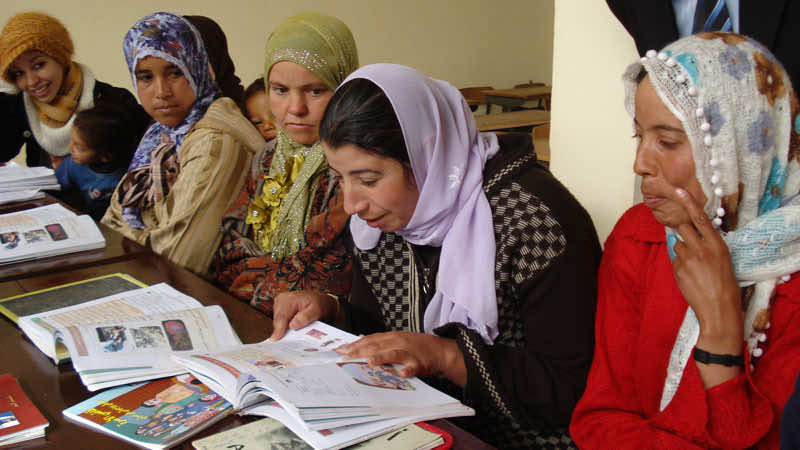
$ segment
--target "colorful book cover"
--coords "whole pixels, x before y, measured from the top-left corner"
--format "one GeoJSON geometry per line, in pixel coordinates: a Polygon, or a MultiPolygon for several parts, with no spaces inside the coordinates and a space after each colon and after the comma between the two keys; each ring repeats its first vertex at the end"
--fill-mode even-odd
{"type": "Polygon", "coordinates": [[[178,443],[227,415],[232,409],[230,404],[191,375],[187,374],[149,382],[119,387],[105,391],[64,411],[66,417],[93,428],[147,448],[164,448],[178,443]]]}
{"type": "Polygon", "coordinates": [[[0,378],[0,445],[5,445],[39,437],[44,435],[44,429],[50,424],[26,395],[17,381],[11,374],[2,374],[0,378]]]}

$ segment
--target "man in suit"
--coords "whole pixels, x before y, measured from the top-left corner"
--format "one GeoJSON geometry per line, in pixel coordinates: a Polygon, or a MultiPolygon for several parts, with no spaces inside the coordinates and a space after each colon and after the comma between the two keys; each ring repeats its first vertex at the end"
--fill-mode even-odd
{"type": "MultiPolygon", "coordinates": [[[[772,52],[782,63],[792,80],[793,85],[797,86],[800,73],[800,1],[786,0],[725,0],[731,23],[727,29],[750,37],[760,42],[772,52]]],[[[659,50],[669,43],[692,32],[691,23],[687,24],[687,8],[689,23],[694,16],[694,8],[705,0],[606,0],[610,9],[634,39],[640,55],[644,55],[650,49],[659,50]]],[[[712,28],[717,30],[725,28],[720,27],[712,28]]]]}

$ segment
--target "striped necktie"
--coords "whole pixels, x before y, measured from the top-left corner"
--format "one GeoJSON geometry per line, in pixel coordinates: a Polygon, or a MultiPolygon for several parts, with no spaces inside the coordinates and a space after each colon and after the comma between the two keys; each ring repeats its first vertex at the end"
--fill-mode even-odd
{"type": "Polygon", "coordinates": [[[697,4],[693,23],[692,34],[697,33],[711,31],[732,31],[732,22],[729,15],[725,0],[697,0],[697,4]]]}

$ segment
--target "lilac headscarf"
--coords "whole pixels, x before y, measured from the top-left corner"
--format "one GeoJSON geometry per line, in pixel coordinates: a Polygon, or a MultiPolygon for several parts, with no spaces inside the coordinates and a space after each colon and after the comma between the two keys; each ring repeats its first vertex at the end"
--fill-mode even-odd
{"type": "MultiPolygon", "coordinates": [[[[492,343],[499,332],[494,273],[495,245],[492,213],[483,189],[483,171],[486,161],[499,151],[497,137],[492,133],[479,133],[470,109],[458,90],[448,83],[430,78],[411,68],[393,64],[373,64],[358,69],[345,80],[364,78],[378,85],[390,100],[402,129],[412,170],[420,195],[413,215],[406,227],[396,233],[413,244],[441,246],[441,250],[436,291],[424,314],[424,328],[427,333],[444,324],[458,322],[479,333],[487,343],[492,343]]],[[[356,245],[363,250],[375,248],[382,232],[367,225],[360,217],[352,216],[351,231],[356,245]]]]}
{"type": "MultiPolygon", "coordinates": [[[[139,61],[149,56],[160,58],[174,64],[182,71],[195,95],[195,101],[187,117],[177,127],[169,127],[156,121],[146,132],[139,144],[128,168],[128,172],[149,164],[152,150],[161,143],[162,134],[167,136],[175,145],[175,151],[178,152],[185,136],[195,123],[203,117],[211,103],[221,95],[209,69],[209,61],[203,41],[197,29],[183,17],[169,13],[157,12],[144,17],[131,27],[126,34],[123,41],[124,54],[131,74],[134,90],[138,93],[135,71],[139,61]]],[[[123,209],[123,216],[134,228],[143,228],[137,208],[127,207],[123,209]]]]}

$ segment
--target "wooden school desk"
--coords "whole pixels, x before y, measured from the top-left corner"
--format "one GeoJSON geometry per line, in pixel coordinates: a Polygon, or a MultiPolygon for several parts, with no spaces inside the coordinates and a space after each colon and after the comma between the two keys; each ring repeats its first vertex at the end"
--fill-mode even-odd
{"type": "MultiPolygon", "coordinates": [[[[100,448],[136,448],[126,442],[67,421],[61,414],[63,410],[95,395],[87,390],[69,363],[57,366],[26,339],[11,321],[4,317],[0,321],[0,347],[3,351],[0,361],[0,373],[10,373],[14,375],[33,402],[51,424],[46,431],[46,437],[24,443],[33,447],[49,449],[100,448]]],[[[233,328],[244,343],[260,342],[269,336],[272,326],[270,318],[241,301],[222,291],[196,275],[147,249],[133,257],[116,261],[104,260],[100,262],[78,265],[69,269],[18,277],[0,282],[0,299],[80,280],[121,272],[125,273],[149,285],[164,282],[193,297],[205,305],[220,305],[224,310],[233,328]]],[[[491,447],[446,420],[438,420],[431,423],[450,432],[454,438],[454,448],[487,449],[491,447]]],[[[191,441],[259,419],[253,416],[243,417],[231,415],[181,444],[179,448],[192,449],[191,441]]]]}
{"type": "Polygon", "coordinates": [[[523,87],[510,89],[492,90],[483,91],[486,97],[487,113],[491,111],[491,105],[496,104],[502,106],[504,112],[508,112],[520,107],[527,101],[539,100],[543,103],[544,109],[549,110],[550,100],[552,88],[549,86],[533,86],[529,87],[523,87]]]}
{"type": "Polygon", "coordinates": [[[474,115],[478,131],[491,131],[512,129],[522,127],[531,127],[546,124],[550,122],[550,112],[542,110],[521,110],[517,111],[491,114],[474,115]]]}

